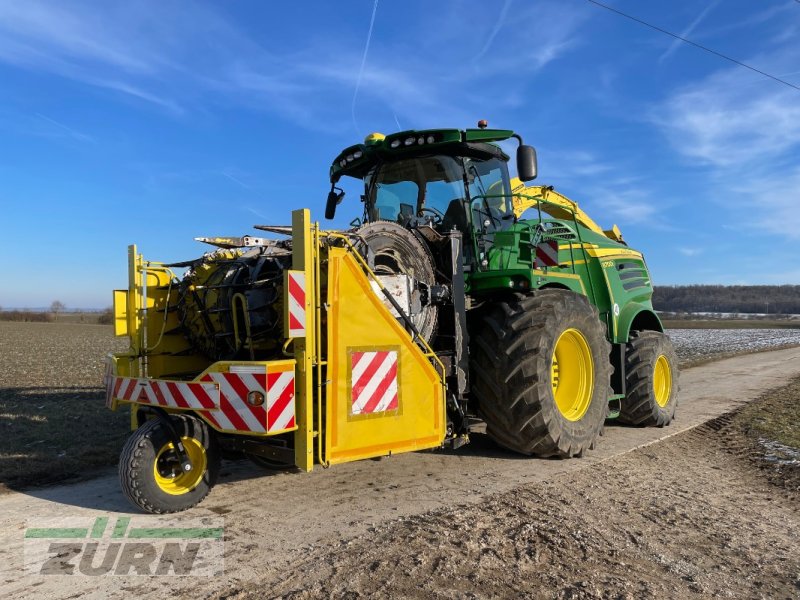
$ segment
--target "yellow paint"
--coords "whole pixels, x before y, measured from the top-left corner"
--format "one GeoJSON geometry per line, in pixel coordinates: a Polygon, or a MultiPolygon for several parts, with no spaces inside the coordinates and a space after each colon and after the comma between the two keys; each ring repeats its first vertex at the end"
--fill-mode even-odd
{"type": "Polygon", "coordinates": [[[129,335],[128,322],[128,315],[127,311],[128,305],[128,290],[113,290],[114,334],[118,337],[129,335]]]}
{"type": "Polygon", "coordinates": [[[584,416],[591,403],[594,386],[594,368],[592,356],[588,343],[582,333],[578,329],[571,328],[564,331],[557,340],[552,358],[551,369],[551,382],[556,405],[562,416],[569,421],[578,421],[584,416]]]}
{"type": "Polygon", "coordinates": [[[590,256],[598,258],[635,258],[642,259],[642,254],[636,251],[622,248],[611,248],[603,249],[587,248],[587,252],[590,256]]]}
{"type": "Polygon", "coordinates": [[[580,275],[572,273],[563,273],[550,271],[546,271],[539,269],[533,269],[533,274],[537,276],[551,278],[559,278],[575,280],[579,281],[581,289],[584,295],[587,295],[585,287],[583,280],[580,275]]]}
{"type": "MultiPolygon", "coordinates": [[[[314,400],[313,367],[320,357],[316,356],[316,314],[313,302],[315,295],[315,255],[319,250],[315,243],[310,220],[310,211],[306,209],[292,211],[292,269],[305,273],[306,299],[305,314],[306,334],[305,338],[294,338],[292,345],[294,356],[297,362],[295,400],[297,430],[294,435],[295,455],[295,465],[305,471],[311,471],[313,467],[313,441],[315,436],[313,413],[314,400]]],[[[288,305],[288,288],[284,288],[284,304],[288,305]]]]}
{"type": "Polygon", "coordinates": [[[672,376],[670,364],[666,356],[662,354],[657,357],[654,369],[653,384],[655,400],[660,407],[664,407],[669,403],[672,393],[672,376]]]}
{"type": "Polygon", "coordinates": [[[383,134],[378,132],[374,132],[368,135],[367,135],[364,141],[365,144],[368,145],[374,144],[381,141],[387,137],[383,134]]]}
{"type": "Polygon", "coordinates": [[[330,248],[328,258],[328,339],[325,455],[330,464],[441,446],[445,435],[444,384],[430,361],[372,290],[369,280],[355,258],[345,248],[330,248]],[[350,376],[353,352],[389,350],[398,352],[398,387],[399,405],[397,410],[367,415],[353,415],[350,376]]]}
{"type": "Polygon", "coordinates": [[[528,209],[540,205],[543,211],[558,219],[571,220],[575,219],[579,224],[596,233],[618,242],[622,242],[622,235],[618,227],[614,225],[611,230],[605,231],[579,207],[577,203],[556,191],[550,186],[526,186],[519,178],[513,178],[510,183],[512,190],[512,204],[515,215],[519,217],[528,209]],[[543,200],[548,204],[541,206],[539,200],[543,200]]]}
{"type": "Polygon", "coordinates": [[[171,441],[160,449],[153,463],[153,469],[155,482],[162,491],[171,495],[181,495],[191,492],[202,480],[207,468],[207,458],[205,450],[201,442],[192,437],[184,436],[181,440],[192,466],[191,470],[187,472],[182,470],[171,441]]]}
{"type": "MultiPolygon", "coordinates": [[[[243,366],[253,370],[262,369],[267,378],[271,374],[294,370],[297,362],[293,359],[262,361],[219,361],[211,364],[191,381],[212,384],[212,382],[202,381],[205,375],[211,373],[225,373],[230,372],[232,367],[243,366]]],[[[254,437],[267,437],[298,430],[297,423],[294,427],[262,433],[257,432],[224,430],[220,429],[206,417],[206,411],[175,406],[177,407],[160,407],[169,413],[194,412],[205,421],[208,426],[218,431],[254,437]]],[[[130,373],[129,363],[123,359],[130,358],[125,355],[118,354],[113,356],[111,377],[134,377],[130,373]]],[[[130,401],[114,397],[112,401],[112,410],[116,410],[117,406],[121,404],[151,406],[145,402],[130,401]]],[[[132,431],[139,427],[135,416],[136,411],[132,410],[131,425],[132,431]]],[[[148,379],[168,382],[173,380],[176,384],[183,380],[167,379],[157,379],[152,377],[148,379]]],[[[265,401],[264,407],[266,411],[267,406],[265,401]]],[[[268,424],[264,422],[265,429],[268,424]]]]}

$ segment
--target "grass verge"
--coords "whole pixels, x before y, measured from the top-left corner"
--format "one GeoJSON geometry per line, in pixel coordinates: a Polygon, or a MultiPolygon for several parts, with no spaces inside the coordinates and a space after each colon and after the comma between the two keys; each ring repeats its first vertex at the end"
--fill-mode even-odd
{"type": "Polygon", "coordinates": [[[767,392],[756,400],[746,405],[737,412],[731,424],[737,430],[748,440],[746,452],[761,467],[767,471],[771,482],[794,491],[800,491],[800,376],[786,386],[767,392]]]}

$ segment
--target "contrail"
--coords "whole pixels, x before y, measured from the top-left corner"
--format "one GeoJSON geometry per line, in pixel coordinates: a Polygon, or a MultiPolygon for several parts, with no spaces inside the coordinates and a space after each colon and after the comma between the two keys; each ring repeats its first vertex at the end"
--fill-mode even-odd
{"type": "Polygon", "coordinates": [[[355,115],[355,109],[356,101],[362,78],[366,62],[373,30],[379,0],[375,0],[372,13],[365,47],[356,83],[351,106],[351,114],[354,127],[357,135],[358,135],[358,128],[355,115]]]}
{"type": "Polygon", "coordinates": [[[511,0],[505,0],[504,4],[493,28],[483,47],[478,54],[472,61],[476,64],[488,51],[499,32],[505,21],[509,8],[511,4],[511,0]]]}
{"type": "MultiPolygon", "coordinates": [[[[707,6],[683,32],[681,32],[681,37],[688,37],[711,10],[715,8],[718,3],[719,5],[719,0],[716,0],[707,6]]],[[[681,40],[675,39],[668,49],[660,56],[659,61],[663,61],[673,53],[680,44],[681,40]]]]}

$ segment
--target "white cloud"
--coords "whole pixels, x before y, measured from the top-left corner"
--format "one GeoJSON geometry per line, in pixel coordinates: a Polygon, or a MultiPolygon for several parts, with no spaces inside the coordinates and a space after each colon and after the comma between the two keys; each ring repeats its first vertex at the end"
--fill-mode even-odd
{"type": "MultiPolygon", "coordinates": [[[[673,94],[664,101],[651,118],[663,130],[677,152],[705,170],[711,183],[704,194],[717,204],[719,217],[730,223],[741,236],[763,236],[764,232],[788,240],[800,240],[800,137],[800,93],[762,76],[732,67],[718,72],[673,94]]],[[[757,65],[772,73],[788,72],[800,59],[800,47],[791,42],[782,49],[746,60],[748,64],[757,65]]]]}
{"type": "Polygon", "coordinates": [[[743,166],[756,161],[768,160],[800,146],[800,93],[763,78],[754,82],[754,77],[738,69],[725,71],[672,95],[652,117],[654,122],[663,129],[677,151],[690,158],[720,167],[743,166]]]}
{"type": "MultiPolygon", "coordinates": [[[[156,107],[174,115],[183,115],[202,106],[225,105],[271,112],[310,129],[342,132],[349,114],[363,49],[362,35],[343,36],[323,30],[299,40],[292,47],[269,48],[270,40],[257,41],[230,20],[216,4],[149,2],[115,4],[74,1],[63,5],[33,0],[20,3],[0,3],[0,62],[79,81],[156,107]]],[[[486,106],[498,107],[520,101],[517,94],[497,94],[497,77],[530,78],[573,46],[583,17],[581,11],[565,10],[558,2],[540,2],[535,8],[515,6],[513,22],[508,22],[504,12],[488,5],[468,12],[457,4],[437,5],[421,17],[412,37],[398,36],[379,6],[370,52],[364,68],[356,109],[368,114],[371,123],[381,116],[393,127],[396,119],[411,127],[443,122],[461,125],[485,114],[486,106]],[[530,37],[531,26],[544,20],[549,25],[538,30],[535,40],[530,37]]]]}

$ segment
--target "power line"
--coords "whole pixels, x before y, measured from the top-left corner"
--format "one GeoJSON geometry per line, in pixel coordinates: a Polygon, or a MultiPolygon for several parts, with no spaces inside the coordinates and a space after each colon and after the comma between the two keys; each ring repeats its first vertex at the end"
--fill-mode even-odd
{"type": "MultiPolygon", "coordinates": [[[[594,0],[585,0],[588,2],[652,29],[698,48],[716,56],[757,73],[794,89],[800,92],[800,86],[796,85],[751,66],[719,52],[678,35],[623,12],[617,9],[594,0]]],[[[800,0],[794,0],[799,3],[800,0]]]]}

